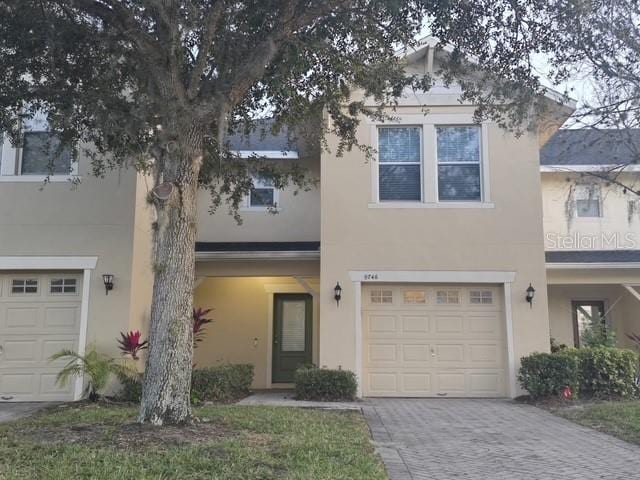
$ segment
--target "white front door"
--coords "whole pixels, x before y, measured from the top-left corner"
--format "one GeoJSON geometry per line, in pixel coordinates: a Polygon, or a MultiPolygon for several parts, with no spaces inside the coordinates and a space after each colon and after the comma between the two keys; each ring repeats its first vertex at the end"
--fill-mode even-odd
{"type": "Polygon", "coordinates": [[[63,349],[77,350],[80,325],[82,282],[82,273],[35,272],[22,271],[14,273],[0,273],[0,401],[67,401],[73,399],[74,381],[63,387],[56,384],[56,376],[65,361],[49,362],[50,356],[63,349]]]}
{"type": "Polygon", "coordinates": [[[362,302],[363,334],[363,362],[362,387],[364,396],[447,397],[506,397],[507,385],[506,379],[507,359],[503,294],[502,287],[493,285],[371,284],[363,286],[362,302]]]}

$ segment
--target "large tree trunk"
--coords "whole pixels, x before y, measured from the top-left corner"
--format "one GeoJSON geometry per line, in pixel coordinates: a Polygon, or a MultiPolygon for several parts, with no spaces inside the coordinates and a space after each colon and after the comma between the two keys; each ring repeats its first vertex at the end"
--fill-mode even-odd
{"type": "Polygon", "coordinates": [[[193,350],[193,289],[195,268],[196,200],[198,188],[197,178],[202,159],[202,144],[200,135],[192,130],[184,133],[183,140],[175,143],[180,146],[173,154],[181,157],[169,171],[165,170],[164,181],[170,182],[173,188],[168,200],[155,198],[156,210],[158,216],[154,231],[154,256],[153,261],[155,277],[152,302],[148,352],[139,418],[140,422],[157,425],[188,422],[191,418],[190,394],[193,350]]]}

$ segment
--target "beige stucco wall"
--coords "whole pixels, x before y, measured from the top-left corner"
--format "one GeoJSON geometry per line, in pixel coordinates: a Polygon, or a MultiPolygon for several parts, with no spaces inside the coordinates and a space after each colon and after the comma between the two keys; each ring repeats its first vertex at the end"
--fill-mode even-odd
{"type": "MultiPolygon", "coordinates": [[[[198,241],[229,242],[315,241],[320,240],[320,192],[318,186],[312,186],[309,191],[300,190],[297,194],[295,186],[290,186],[279,192],[278,214],[263,210],[242,209],[240,212],[242,219],[240,226],[229,212],[228,207],[224,203],[213,215],[209,212],[211,204],[210,193],[202,188],[198,197],[198,241]]],[[[307,169],[312,179],[320,180],[320,159],[318,149],[310,148],[305,149],[302,144],[299,150],[299,160],[285,159],[275,159],[270,161],[290,164],[294,162],[307,169]]]]}
{"type": "MultiPolygon", "coordinates": [[[[322,223],[320,365],[351,369],[355,367],[355,295],[348,271],[353,270],[380,270],[511,271],[516,273],[512,289],[514,347],[516,359],[533,351],[544,351],[549,349],[549,333],[542,225],[542,205],[538,156],[538,137],[530,134],[518,138],[501,130],[494,124],[488,124],[489,180],[494,208],[368,208],[371,197],[371,168],[377,168],[376,162],[367,162],[360,152],[352,151],[340,159],[329,153],[322,154],[322,223]],[[538,292],[532,309],[525,301],[525,291],[531,281],[538,292]],[[338,308],[333,300],[333,289],[337,280],[343,285],[343,300],[338,308]]],[[[472,113],[469,107],[434,107],[429,108],[429,114],[472,113]]],[[[358,130],[358,140],[364,144],[371,144],[371,126],[364,124],[358,130]]],[[[420,113],[420,107],[401,107],[393,114],[420,113]]],[[[336,140],[331,138],[329,146],[335,148],[336,140]]]]}
{"type": "MultiPolygon", "coordinates": [[[[546,248],[550,250],[572,249],[605,250],[620,248],[640,249],[640,199],[633,194],[625,193],[620,187],[608,185],[588,177],[573,173],[542,173],[543,210],[546,248]],[[570,197],[571,188],[577,184],[595,181],[600,185],[602,202],[602,216],[598,218],[578,218],[571,205],[567,206],[567,201],[570,197]],[[629,216],[629,202],[635,202],[637,206],[633,215],[629,216]]],[[[620,179],[624,184],[635,185],[638,181],[638,173],[620,174],[620,179]]]]}
{"type": "Polygon", "coordinates": [[[596,300],[605,302],[606,317],[616,334],[617,341],[620,346],[629,347],[633,346],[626,336],[627,333],[640,333],[640,301],[620,285],[610,284],[600,284],[598,285],[552,285],[548,286],[549,310],[551,336],[559,342],[570,346],[574,346],[574,330],[571,305],[572,301],[596,300]]]}
{"type": "MultiPolygon", "coordinates": [[[[201,281],[195,290],[194,307],[213,308],[210,317],[214,322],[206,327],[206,339],[197,346],[194,361],[198,367],[213,366],[225,363],[250,363],[256,366],[253,387],[260,389],[270,387],[270,376],[272,331],[271,327],[273,306],[272,299],[273,292],[292,293],[296,292],[305,293],[305,287],[291,277],[256,277],[216,278],[210,277],[201,281]]],[[[314,344],[312,358],[317,362],[318,351],[317,340],[318,317],[316,300],[314,304],[314,344]]],[[[317,292],[319,285],[319,278],[305,278],[305,283],[317,292]]]]}
{"type": "Polygon", "coordinates": [[[98,256],[97,265],[91,276],[89,303],[87,342],[95,344],[100,351],[118,357],[116,338],[120,332],[130,329],[130,318],[136,317],[131,326],[139,329],[143,310],[149,306],[143,282],[136,282],[135,302],[131,302],[133,288],[132,269],[141,275],[145,267],[134,257],[134,219],[136,215],[136,194],[137,174],[132,170],[110,171],[103,180],[89,176],[87,158],[82,158],[79,163],[80,186],[72,187],[68,182],[55,182],[43,186],[40,182],[9,182],[3,180],[0,184],[0,256],[98,256]],[[106,296],[102,278],[102,273],[113,273],[115,288],[106,296]]]}

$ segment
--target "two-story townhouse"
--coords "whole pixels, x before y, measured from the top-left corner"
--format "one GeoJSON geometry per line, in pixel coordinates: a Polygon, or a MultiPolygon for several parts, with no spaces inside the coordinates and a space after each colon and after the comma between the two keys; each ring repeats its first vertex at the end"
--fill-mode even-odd
{"type": "MultiPolygon", "coordinates": [[[[241,226],[222,210],[210,216],[206,191],[201,191],[194,305],[213,309],[206,337],[194,354],[198,367],[225,362],[248,362],[256,365],[255,388],[289,386],[296,366],[307,363],[356,371],[362,396],[516,396],[518,359],[531,352],[549,350],[549,330],[539,151],[550,132],[530,132],[518,138],[492,122],[474,123],[473,106],[459,102],[460,90],[438,84],[427,93],[407,92],[392,111],[393,120],[375,122],[364,117],[357,133],[359,143],[376,148],[375,158],[369,160],[357,148],[338,159],[335,138],[328,138],[329,150],[311,149],[280,136],[258,135],[231,139],[240,157],[257,153],[277,162],[300,162],[319,178],[318,188],[296,194],[291,190],[277,191],[265,180],[258,179],[242,210],[241,226]],[[528,286],[536,287],[535,298],[527,300],[528,286]]],[[[82,184],[72,189],[65,175],[57,176],[41,191],[42,173],[33,167],[26,146],[16,149],[5,143],[0,181],[0,266],[3,282],[0,298],[0,395],[6,400],[78,399],[81,383],[64,391],[53,383],[57,366],[46,363],[47,356],[60,348],[94,343],[104,352],[117,356],[115,339],[119,331],[145,327],[150,298],[149,215],[144,202],[147,190],[144,178],[127,171],[111,173],[105,181],[88,177],[84,158],[76,168],[82,184]],[[102,274],[114,274],[113,289],[106,291],[102,274]]],[[[439,53],[428,43],[406,56],[409,71],[435,71],[439,53]]],[[[557,124],[570,115],[572,109],[551,97],[549,101],[557,124]]]]}
{"type": "Polygon", "coordinates": [[[639,180],[637,163],[640,144],[640,132],[636,130],[619,130],[567,129],[557,133],[541,150],[541,167],[550,328],[552,337],[560,344],[579,347],[585,327],[596,321],[602,321],[606,327],[615,331],[618,344],[625,346],[634,346],[626,335],[640,332],[638,320],[640,295],[636,289],[640,282],[640,197],[635,193],[639,180]]]}

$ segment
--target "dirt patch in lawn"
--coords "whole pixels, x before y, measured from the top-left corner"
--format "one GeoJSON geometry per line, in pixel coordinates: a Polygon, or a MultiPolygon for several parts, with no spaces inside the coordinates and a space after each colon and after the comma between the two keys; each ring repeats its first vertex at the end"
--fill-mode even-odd
{"type": "Polygon", "coordinates": [[[236,437],[237,433],[230,431],[222,425],[212,422],[200,422],[191,424],[176,426],[172,425],[160,427],[135,423],[128,423],[112,425],[108,424],[80,424],[69,426],[41,426],[23,429],[17,436],[24,440],[43,445],[83,445],[93,447],[109,447],[120,450],[135,451],[169,449],[179,446],[202,445],[236,437]]]}

